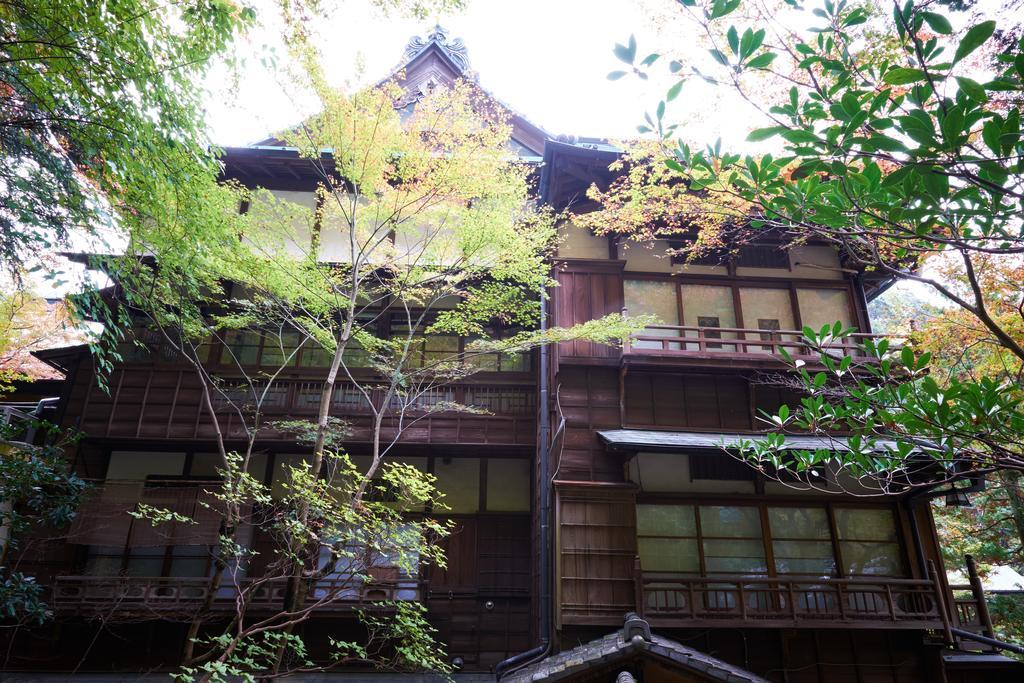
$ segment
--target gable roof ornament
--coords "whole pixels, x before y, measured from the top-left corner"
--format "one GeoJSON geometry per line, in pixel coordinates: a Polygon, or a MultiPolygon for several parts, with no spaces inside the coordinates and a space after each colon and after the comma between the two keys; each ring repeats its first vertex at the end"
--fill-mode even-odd
{"type": "Polygon", "coordinates": [[[437,23],[426,37],[413,36],[410,40],[405,49],[403,56],[404,61],[409,62],[426,49],[432,44],[437,44],[461,71],[467,71],[469,66],[468,52],[462,38],[449,39],[449,32],[437,23]]]}
{"type": "Polygon", "coordinates": [[[633,673],[639,660],[650,659],[682,675],[682,679],[714,683],[770,683],[766,679],[705,653],[652,633],[648,622],[635,613],[627,613],[622,628],[588,643],[584,643],[501,675],[500,683],[570,683],[583,680],[595,680],[595,674],[614,674],[617,670],[616,683],[635,683],[636,679],[633,673]]]}

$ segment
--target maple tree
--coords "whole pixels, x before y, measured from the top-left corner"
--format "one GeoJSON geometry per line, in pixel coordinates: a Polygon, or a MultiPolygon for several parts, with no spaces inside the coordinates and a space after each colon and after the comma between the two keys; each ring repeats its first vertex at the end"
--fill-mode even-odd
{"type": "MultiPolygon", "coordinates": [[[[643,57],[633,39],[615,47],[617,56],[641,77],[665,62],[677,79],[644,125],[664,147],[663,162],[686,188],[713,206],[747,201],[746,225],[796,243],[807,240],[833,245],[853,267],[884,277],[921,282],[964,313],[1009,356],[1024,361],[1024,352],[1016,318],[1003,316],[987,295],[981,269],[987,259],[1014,257],[1024,252],[1019,216],[1024,195],[1024,141],[1021,137],[1019,106],[1024,64],[1021,44],[1009,45],[991,57],[999,70],[988,75],[976,65],[997,28],[997,21],[982,21],[957,34],[945,13],[928,3],[894,3],[885,15],[861,3],[825,1],[822,7],[775,7],[738,0],[682,0],[679,7],[705,37],[710,66],[670,61],[657,52],[643,57]],[[667,106],[696,77],[731,90],[758,110],[766,125],[749,133],[749,143],[774,142],[774,154],[733,153],[716,144],[703,149],[676,139],[677,127],[666,119],[667,106]],[[955,261],[960,285],[918,269],[923,260],[939,253],[955,261]],[[751,89],[766,79],[780,88],[778,100],[764,105],[751,89]]],[[[834,457],[864,476],[880,476],[885,491],[913,485],[912,467],[939,468],[926,480],[930,486],[1002,469],[1024,470],[1019,436],[1024,430],[1019,387],[1000,374],[938,382],[931,372],[932,353],[883,341],[863,349],[869,363],[834,358],[828,347],[851,332],[838,325],[803,330],[810,346],[821,351],[822,372],[793,366],[808,398],[770,417],[777,430],[853,431],[851,453],[801,452],[798,467],[813,467],[834,457]],[[931,456],[921,466],[919,453],[931,456]]],[[[782,435],[752,450],[752,458],[778,463],[783,459],[782,435]]]]}

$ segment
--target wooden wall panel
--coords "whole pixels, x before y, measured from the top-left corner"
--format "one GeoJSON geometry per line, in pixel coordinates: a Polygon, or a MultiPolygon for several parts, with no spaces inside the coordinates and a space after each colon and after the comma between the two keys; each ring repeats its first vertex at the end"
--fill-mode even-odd
{"type": "MultiPolygon", "coordinates": [[[[621,262],[607,262],[605,263],[573,264],[558,271],[555,276],[558,286],[553,295],[555,325],[566,327],[596,319],[608,314],[621,312],[623,305],[621,262]]],[[[570,362],[575,359],[618,359],[621,350],[611,346],[583,341],[560,342],[557,350],[559,362],[570,362]]]]}
{"type": "Polygon", "coordinates": [[[463,657],[468,670],[488,669],[506,657],[529,648],[532,622],[530,586],[531,576],[531,527],[529,514],[512,515],[483,515],[476,517],[456,517],[456,531],[443,541],[447,555],[447,568],[431,567],[428,573],[428,595],[427,604],[430,620],[438,630],[438,639],[447,644],[449,655],[463,657]]]}
{"type": "Polygon", "coordinates": [[[702,429],[749,430],[753,425],[750,402],[750,386],[744,377],[731,375],[674,374],[631,371],[624,378],[625,398],[625,426],[640,427],[668,427],[702,429]]]}
{"type": "MultiPolygon", "coordinates": [[[[567,424],[561,445],[552,456],[559,479],[572,480],[620,482],[624,478],[623,462],[620,455],[607,452],[597,435],[597,430],[621,427],[618,391],[618,370],[613,368],[570,366],[561,366],[555,382],[558,392],[558,401],[567,424]]],[[[560,417],[556,415],[552,424],[558,425],[560,417]]]]}
{"type": "Polygon", "coordinates": [[[634,568],[636,559],[635,492],[632,486],[600,487],[576,487],[561,485],[556,488],[557,508],[560,624],[607,623],[622,619],[623,615],[635,608],[634,568]]]}

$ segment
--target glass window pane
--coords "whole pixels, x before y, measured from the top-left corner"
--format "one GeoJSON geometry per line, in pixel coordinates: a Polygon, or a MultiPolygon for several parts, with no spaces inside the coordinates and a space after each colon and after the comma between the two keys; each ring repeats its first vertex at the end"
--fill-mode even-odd
{"type": "Polygon", "coordinates": [[[259,354],[260,336],[257,332],[248,331],[232,330],[225,333],[224,337],[227,348],[221,356],[221,364],[252,365],[256,364],[259,354]]]}
{"type": "Polygon", "coordinates": [[[300,335],[295,332],[286,332],[279,335],[275,334],[267,334],[264,339],[263,351],[260,361],[260,365],[273,367],[294,366],[298,363],[298,354],[296,350],[300,342],[300,335]]]}
{"type": "Polygon", "coordinates": [[[172,558],[168,575],[180,577],[194,577],[206,575],[211,555],[211,550],[205,546],[188,545],[190,546],[177,546],[172,549],[172,558]]]}
{"type": "Polygon", "coordinates": [[[751,506],[700,506],[701,530],[704,537],[748,538],[762,538],[759,509],[751,506]]]}
{"type": "Polygon", "coordinates": [[[879,575],[898,576],[902,574],[902,564],[900,559],[898,543],[852,542],[840,542],[840,548],[845,566],[845,570],[848,575],[879,575]]]}
{"type": "MultiPolygon", "coordinates": [[[[727,286],[683,284],[681,288],[684,319],[683,326],[708,328],[713,327],[732,328],[736,327],[732,288],[727,286]]],[[[712,332],[704,332],[705,338],[722,339],[734,338],[736,334],[729,332],[712,332]]],[[[736,351],[735,345],[712,343],[703,350],[713,350],[736,351]]],[[[699,344],[695,342],[686,345],[688,350],[701,350],[699,344]]],[[[690,330],[684,336],[697,338],[698,332],[690,330]]]]}
{"type": "Polygon", "coordinates": [[[895,522],[893,512],[888,509],[854,508],[836,508],[835,515],[839,540],[875,541],[892,542],[897,541],[895,522]]]}
{"type": "Polygon", "coordinates": [[[763,543],[759,540],[712,539],[703,541],[703,545],[706,571],[710,573],[767,573],[767,567],[763,543]]]}
{"type": "MultiPolygon", "coordinates": [[[[679,320],[675,284],[670,282],[651,280],[624,280],[624,301],[628,314],[633,316],[650,315],[656,317],[661,325],[679,325],[679,320]]],[[[663,337],[679,337],[679,330],[652,328],[644,329],[642,334],[646,336],[663,337]]],[[[638,340],[632,343],[635,348],[664,348],[661,342],[653,340],[638,340]]],[[[678,344],[669,344],[668,350],[678,350],[678,344]]]]}
{"type": "Polygon", "coordinates": [[[624,283],[624,300],[628,313],[633,316],[646,315],[652,315],[657,317],[662,325],[678,325],[678,307],[675,292],[675,285],[671,282],[652,280],[632,280],[626,279],[624,283]]]}
{"type": "Polygon", "coordinates": [[[487,493],[486,500],[487,510],[491,512],[526,512],[530,510],[530,495],[531,461],[527,459],[495,458],[487,462],[487,493]]]}
{"type": "Polygon", "coordinates": [[[826,510],[822,508],[778,507],[767,508],[772,538],[803,539],[829,539],[831,535],[826,510]]]}
{"type": "Polygon", "coordinates": [[[531,368],[531,361],[532,355],[529,353],[503,353],[499,355],[499,362],[502,372],[528,372],[531,368]]]}
{"type": "MultiPolygon", "coordinates": [[[[776,341],[797,342],[800,335],[784,335],[774,331],[783,330],[795,330],[796,326],[793,315],[790,292],[785,289],[744,287],[739,289],[740,301],[745,327],[767,331],[746,333],[746,338],[776,341]]],[[[767,346],[747,346],[746,351],[752,353],[775,353],[779,347],[767,346]]],[[[782,347],[792,352],[794,347],[782,347]]]]}
{"type": "Polygon", "coordinates": [[[437,510],[443,513],[476,513],[479,508],[479,494],[480,475],[479,458],[454,458],[447,460],[440,458],[435,458],[434,473],[437,478],[436,486],[439,493],[443,495],[441,502],[449,510],[437,510]]]}
{"type": "Polygon", "coordinates": [[[669,505],[637,505],[637,535],[666,536],[681,536],[692,537],[696,536],[696,527],[694,510],[693,506],[669,505]]]}
{"type": "Polygon", "coordinates": [[[818,576],[835,575],[835,561],[833,554],[831,542],[823,541],[775,540],[773,544],[773,552],[776,569],[778,573],[805,574],[818,576]]]}
{"type": "Polygon", "coordinates": [[[740,287],[739,291],[741,308],[746,327],[756,327],[755,323],[760,319],[773,320],[779,323],[777,329],[794,330],[795,326],[789,289],[740,287]]]}
{"type": "Polygon", "coordinates": [[[301,351],[300,364],[303,367],[326,367],[330,366],[332,359],[332,354],[315,342],[309,340],[301,351]]]}
{"type": "Polygon", "coordinates": [[[638,538],[638,550],[642,570],[646,572],[677,572],[698,573],[700,569],[699,557],[696,539],[638,538]]]}
{"type": "Polygon", "coordinates": [[[841,321],[844,327],[852,326],[850,315],[849,294],[845,289],[832,289],[826,288],[806,289],[802,288],[797,290],[797,295],[800,314],[803,325],[819,330],[824,325],[832,325],[837,321],[841,321]]]}

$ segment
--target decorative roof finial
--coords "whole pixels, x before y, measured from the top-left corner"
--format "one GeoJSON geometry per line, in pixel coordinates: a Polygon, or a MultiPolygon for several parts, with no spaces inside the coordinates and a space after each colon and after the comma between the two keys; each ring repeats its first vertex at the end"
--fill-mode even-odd
{"type": "Polygon", "coordinates": [[[438,24],[424,38],[417,36],[411,38],[404,51],[404,60],[409,62],[432,43],[436,43],[456,65],[461,71],[466,71],[469,66],[468,53],[465,45],[461,38],[450,39],[448,31],[438,24]]]}

